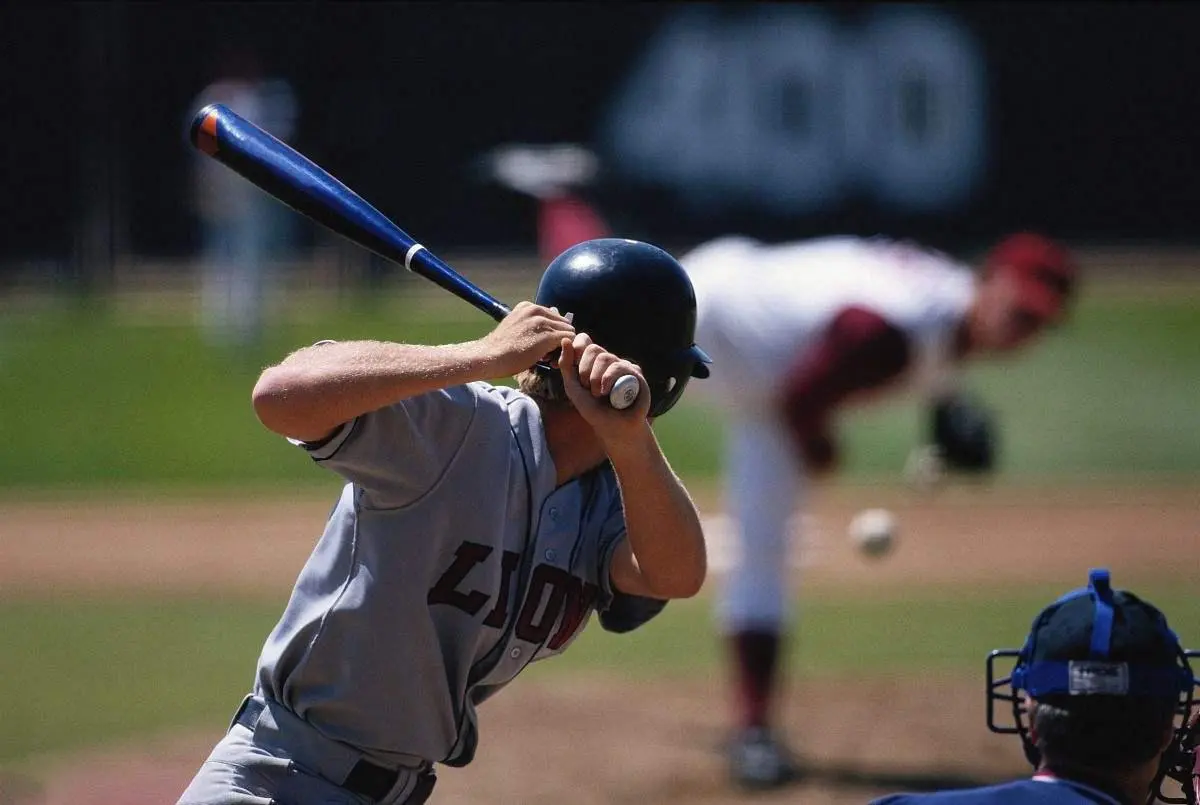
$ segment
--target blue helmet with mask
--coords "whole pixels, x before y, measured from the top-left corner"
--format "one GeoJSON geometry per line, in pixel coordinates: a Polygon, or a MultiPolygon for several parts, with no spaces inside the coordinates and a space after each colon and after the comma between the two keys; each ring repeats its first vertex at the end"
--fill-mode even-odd
{"type": "Polygon", "coordinates": [[[992,732],[1020,735],[1027,759],[1037,768],[1042,762],[1041,752],[1031,737],[1027,698],[1070,711],[1084,708],[1098,697],[1135,697],[1149,707],[1158,704],[1173,711],[1177,721],[1170,746],[1164,754],[1147,802],[1197,803],[1194,776],[1197,730],[1188,725],[1200,680],[1195,679],[1190,663],[1200,652],[1183,648],[1160,610],[1126,590],[1112,590],[1109,571],[1102,569],[1091,570],[1087,586],[1066,594],[1039,613],[1022,648],[993,650],[987,658],[988,726],[992,732]],[[1184,795],[1175,798],[1163,793],[1162,782],[1169,777],[1180,783],[1184,795]],[[1013,725],[997,723],[997,702],[1011,711],[1013,725]],[[1010,675],[1001,677],[997,672],[997,660],[1014,660],[1010,675]]]}

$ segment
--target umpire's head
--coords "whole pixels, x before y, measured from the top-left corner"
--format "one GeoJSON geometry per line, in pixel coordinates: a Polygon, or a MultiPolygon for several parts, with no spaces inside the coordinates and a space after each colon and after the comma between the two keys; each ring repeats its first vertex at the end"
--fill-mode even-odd
{"type": "Polygon", "coordinates": [[[989,726],[995,731],[1020,733],[1029,760],[1039,769],[1065,777],[1088,779],[1145,774],[1153,795],[1164,775],[1183,762],[1184,730],[1197,684],[1184,651],[1159,609],[1125,590],[1112,590],[1107,570],[1092,570],[1087,587],[1066,594],[1039,613],[1021,650],[993,652],[988,665],[989,701],[1004,700],[1011,702],[1016,728],[997,727],[989,705],[989,726]],[[993,681],[993,661],[998,656],[1017,656],[1011,678],[993,681]],[[998,690],[1008,683],[1011,694],[998,690]]]}

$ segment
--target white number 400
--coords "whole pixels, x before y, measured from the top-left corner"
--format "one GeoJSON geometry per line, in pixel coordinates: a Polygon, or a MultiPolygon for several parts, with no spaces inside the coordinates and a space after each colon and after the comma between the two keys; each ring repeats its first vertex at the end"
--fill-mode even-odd
{"type": "Polygon", "coordinates": [[[684,7],[656,37],[616,97],[603,123],[599,144],[618,170],[646,182],[673,188],[700,211],[746,204],[784,215],[814,211],[855,195],[910,212],[936,212],[962,203],[980,181],[986,154],[984,63],[974,39],[951,17],[938,9],[877,5],[860,25],[844,26],[822,8],[766,4],[736,16],[707,6],[684,7]]]}

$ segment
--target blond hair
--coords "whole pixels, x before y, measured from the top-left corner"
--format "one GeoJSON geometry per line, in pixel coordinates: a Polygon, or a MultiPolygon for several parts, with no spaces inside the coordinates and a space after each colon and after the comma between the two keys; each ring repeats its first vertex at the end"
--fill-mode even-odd
{"type": "Polygon", "coordinates": [[[531,369],[522,372],[515,376],[517,389],[528,396],[536,399],[554,402],[564,402],[569,404],[569,400],[562,385],[561,378],[556,372],[552,374],[531,369]]]}

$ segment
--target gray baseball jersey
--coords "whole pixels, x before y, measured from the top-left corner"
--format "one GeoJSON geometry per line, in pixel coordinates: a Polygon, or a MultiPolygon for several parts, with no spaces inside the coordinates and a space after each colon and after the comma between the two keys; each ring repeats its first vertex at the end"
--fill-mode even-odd
{"type": "Polygon", "coordinates": [[[357,418],[320,444],[300,444],[317,462],[348,480],[260,658],[254,693],[280,703],[331,738],[358,748],[377,763],[392,766],[424,760],[464,766],[473,757],[478,736],[475,706],[513,679],[530,662],[560,653],[577,637],[595,609],[605,627],[622,632],[652,618],[664,603],[613,594],[608,576],[612,553],[626,533],[616,476],[607,464],[558,488],[537,403],[516,390],[478,382],[421,395],[357,418]]]}

